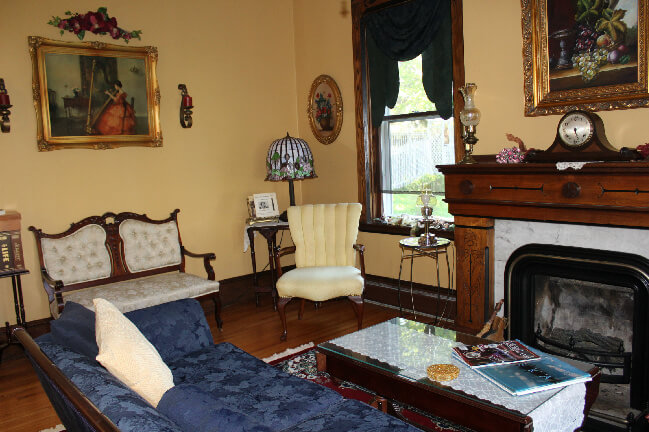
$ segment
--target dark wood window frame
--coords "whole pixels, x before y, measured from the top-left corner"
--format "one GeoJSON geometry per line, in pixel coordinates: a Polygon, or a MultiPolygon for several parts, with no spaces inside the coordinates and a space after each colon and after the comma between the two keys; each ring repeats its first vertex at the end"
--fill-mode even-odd
{"type": "MultiPolygon", "coordinates": [[[[407,235],[410,230],[406,227],[391,226],[374,222],[373,219],[381,216],[382,212],[380,174],[381,159],[380,150],[379,129],[372,127],[367,69],[367,62],[364,45],[365,39],[361,23],[364,15],[388,7],[407,2],[409,0],[352,0],[352,28],[354,67],[355,109],[357,154],[358,194],[359,202],[363,204],[360,227],[361,231],[402,235],[407,235]]],[[[463,6],[462,0],[451,0],[453,59],[453,83],[455,90],[464,84],[463,6]]],[[[463,104],[462,95],[457,91],[453,91],[454,111],[454,142],[456,163],[465,155],[459,113],[463,104]]],[[[449,237],[449,232],[440,232],[440,236],[449,237]]]]}

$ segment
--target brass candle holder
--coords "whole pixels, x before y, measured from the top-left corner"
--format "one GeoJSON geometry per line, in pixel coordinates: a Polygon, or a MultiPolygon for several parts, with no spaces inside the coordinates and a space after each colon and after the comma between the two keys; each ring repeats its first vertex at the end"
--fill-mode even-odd
{"type": "Polygon", "coordinates": [[[474,146],[478,140],[475,135],[477,125],[479,124],[481,116],[480,110],[475,107],[474,100],[474,96],[478,86],[474,83],[468,83],[458,89],[464,97],[464,107],[460,113],[460,120],[464,127],[463,141],[465,145],[465,154],[463,158],[459,163],[462,164],[472,164],[477,162],[472,155],[474,146]]]}

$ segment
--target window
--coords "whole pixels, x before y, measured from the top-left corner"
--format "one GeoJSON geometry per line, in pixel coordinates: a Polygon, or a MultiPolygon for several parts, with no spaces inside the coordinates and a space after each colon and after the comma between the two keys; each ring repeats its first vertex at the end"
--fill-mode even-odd
{"type": "Polygon", "coordinates": [[[399,63],[400,86],[398,99],[393,109],[386,108],[379,134],[381,165],[381,199],[383,207],[382,216],[394,216],[404,214],[420,216],[420,208],[417,204],[417,198],[422,190],[427,190],[437,197],[437,203],[434,207],[434,215],[446,219],[453,217],[448,212],[448,205],[442,201],[444,194],[444,177],[434,166],[455,163],[455,155],[453,125],[453,118],[442,119],[433,103],[426,97],[421,78],[421,55],[412,60],[399,63]]]}
{"type": "MultiPolygon", "coordinates": [[[[429,0],[425,2],[416,0],[376,0],[372,2],[352,0],[352,14],[356,100],[356,116],[358,159],[359,201],[365,205],[361,229],[384,231],[377,219],[405,213],[419,216],[420,210],[416,203],[418,193],[427,189],[438,197],[434,215],[448,218],[447,206],[442,200],[444,196],[444,177],[436,171],[435,164],[453,164],[464,156],[459,117],[463,97],[454,90],[464,84],[462,25],[462,0],[429,0]],[[435,49],[444,49],[452,62],[452,84],[448,88],[446,111],[450,117],[445,121],[441,115],[443,105],[436,106],[429,98],[422,82],[422,55],[416,56],[429,48],[419,49],[405,61],[398,61],[398,96],[394,105],[389,103],[392,88],[388,82],[383,99],[375,99],[374,84],[370,85],[370,65],[374,65],[371,56],[375,46],[379,46],[384,42],[376,37],[372,18],[377,14],[390,13],[391,8],[409,4],[428,7],[437,2],[444,2],[447,12],[444,28],[453,44],[437,45],[435,49]],[[394,107],[381,109],[383,105],[394,107]]],[[[392,71],[387,69],[378,79],[374,68],[372,78],[375,82],[386,77],[389,82],[392,71]]],[[[411,21],[403,21],[408,27],[411,21]]]]}

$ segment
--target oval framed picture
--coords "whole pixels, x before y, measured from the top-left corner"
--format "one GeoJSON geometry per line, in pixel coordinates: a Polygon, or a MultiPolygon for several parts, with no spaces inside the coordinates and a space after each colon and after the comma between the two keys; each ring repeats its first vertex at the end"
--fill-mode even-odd
{"type": "Polygon", "coordinates": [[[317,140],[324,144],[329,144],[335,141],[339,134],[342,126],[343,118],[343,103],[340,91],[335,81],[329,75],[320,75],[314,81],[309,92],[307,113],[312,131],[317,140]]]}

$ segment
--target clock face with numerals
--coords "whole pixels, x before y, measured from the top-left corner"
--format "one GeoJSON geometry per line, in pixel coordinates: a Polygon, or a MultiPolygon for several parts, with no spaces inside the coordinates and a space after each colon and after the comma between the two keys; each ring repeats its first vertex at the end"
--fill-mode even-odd
{"type": "Polygon", "coordinates": [[[567,146],[571,148],[577,148],[590,141],[593,136],[595,128],[591,118],[585,114],[580,112],[573,112],[565,115],[560,122],[558,130],[561,141],[567,146]]]}

